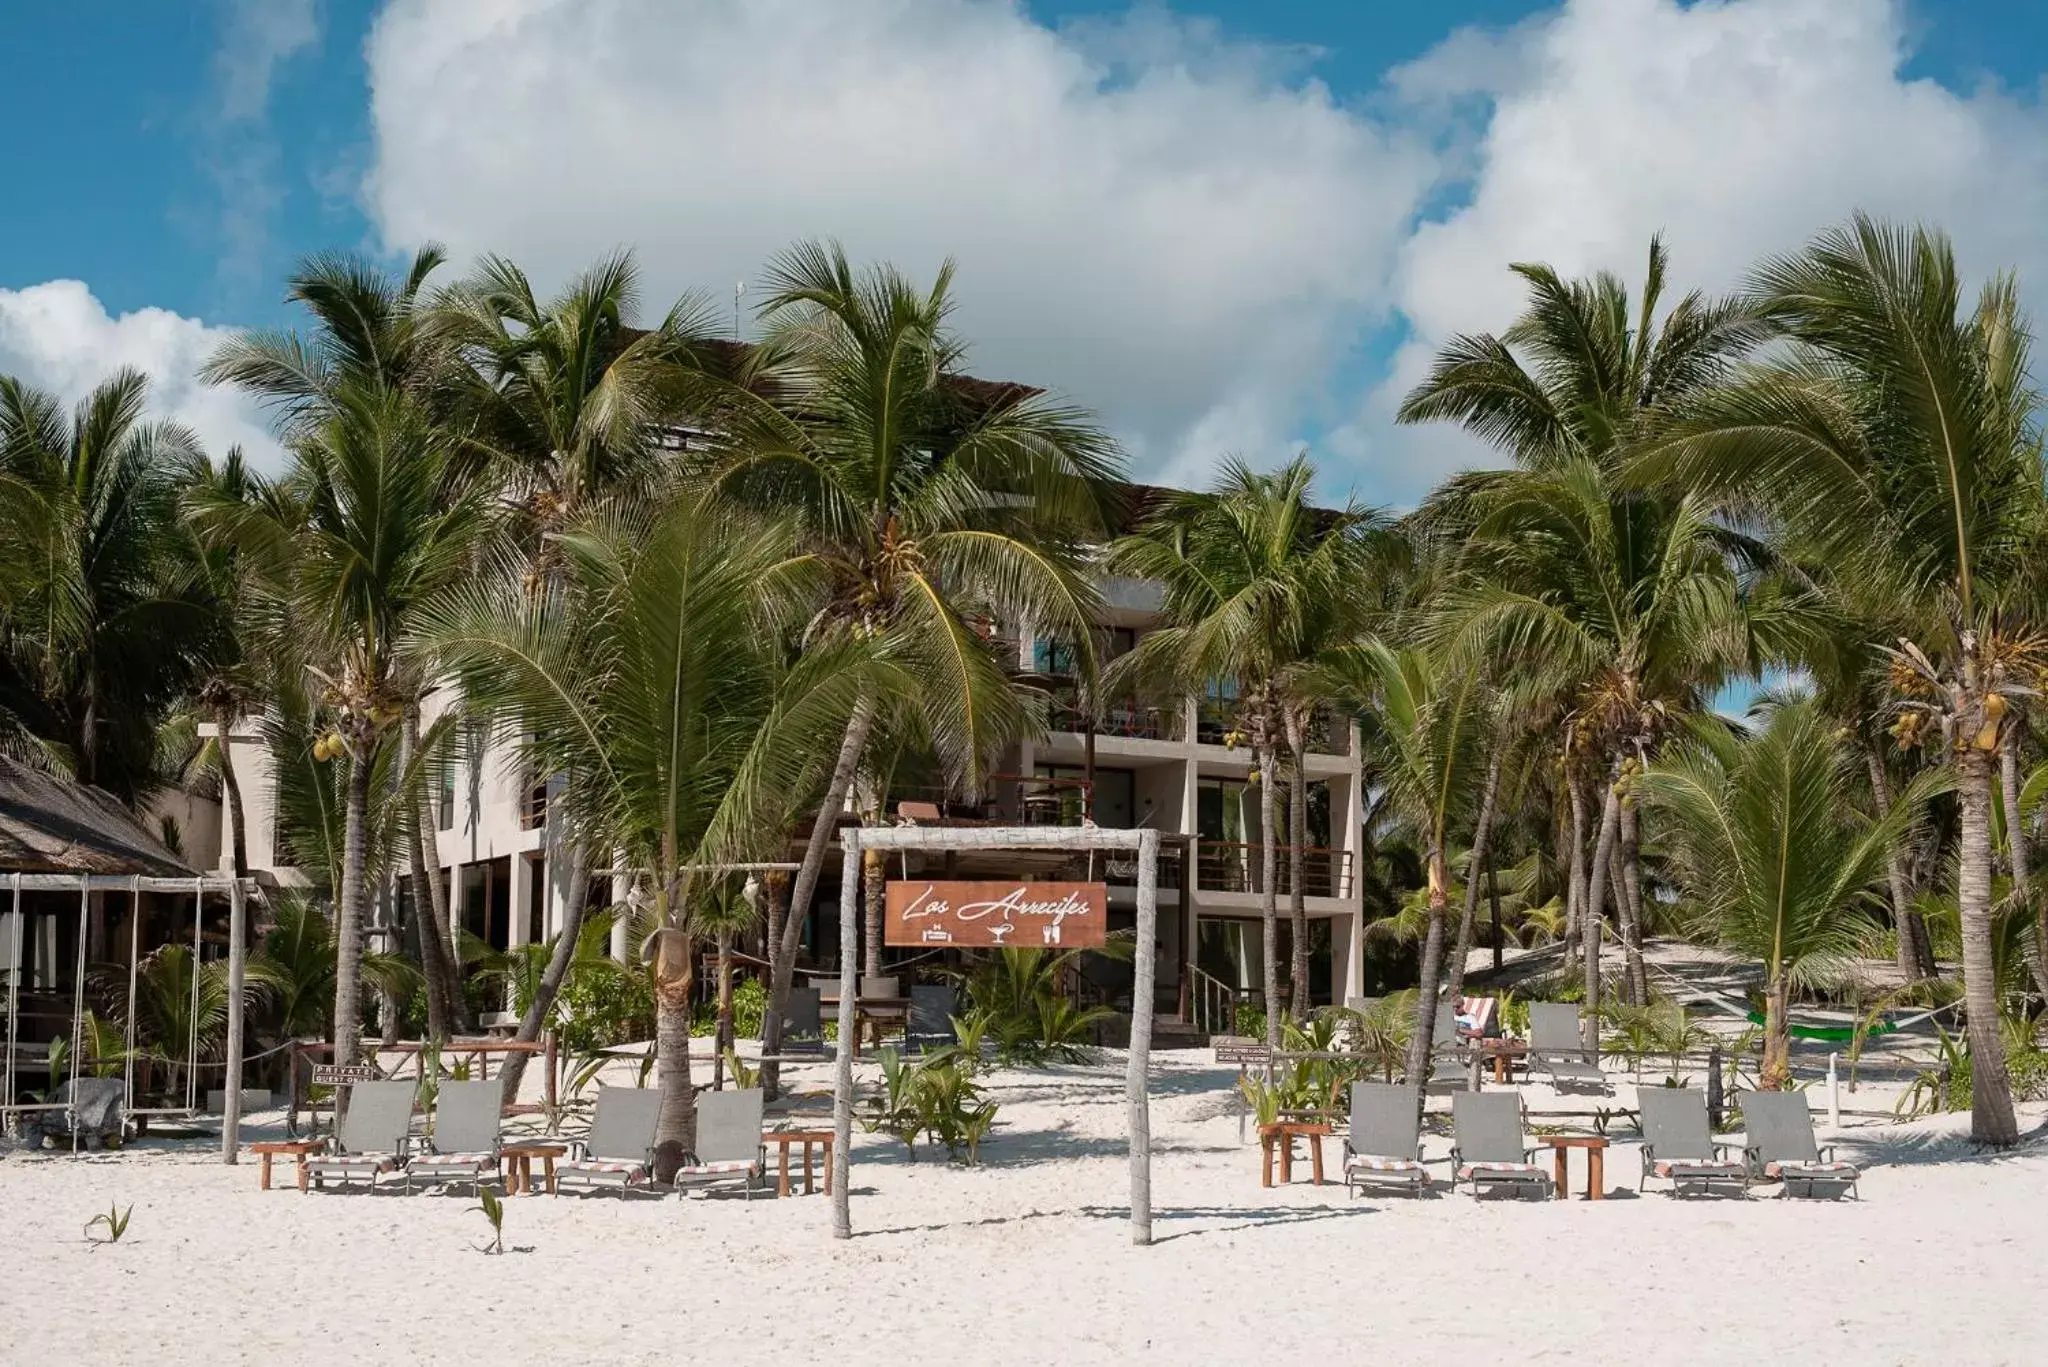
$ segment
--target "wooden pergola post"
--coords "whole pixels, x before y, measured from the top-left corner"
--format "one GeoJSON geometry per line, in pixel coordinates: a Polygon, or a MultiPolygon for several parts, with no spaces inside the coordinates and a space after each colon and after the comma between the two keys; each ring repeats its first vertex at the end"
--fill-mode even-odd
{"type": "Polygon", "coordinates": [[[1157,861],[1160,839],[1156,829],[1115,830],[1091,827],[944,828],[901,826],[845,829],[840,834],[844,850],[841,896],[841,979],[835,1087],[833,1177],[833,1236],[850,1239],[850,1157],[853,1099],[853,1020],[857,999],[857,966],[851,949],[858,937],[857,907],[861,852],[869,847],[886,851],[1040,850],[1136,852],[1139,863],[1132,1014],[1126,1082],[1132,1241],[1143,1246],[1151,1243],[1149,1072],[1157,931],[1157,861]]]}

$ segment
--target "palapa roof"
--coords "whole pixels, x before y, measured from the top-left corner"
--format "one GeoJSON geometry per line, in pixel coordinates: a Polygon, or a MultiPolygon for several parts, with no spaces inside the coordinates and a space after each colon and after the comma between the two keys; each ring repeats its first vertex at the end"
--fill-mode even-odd
{"type": "Polygon", "coordinates": [[[0,755],[0,872],[190,877],[195,874],[136,818],[135,814],[105,790],[67,780],[0,755]]]}

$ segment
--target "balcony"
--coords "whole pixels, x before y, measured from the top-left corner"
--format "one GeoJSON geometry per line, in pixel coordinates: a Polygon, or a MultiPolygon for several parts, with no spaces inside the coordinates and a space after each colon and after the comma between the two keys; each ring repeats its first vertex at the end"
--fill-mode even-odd
{"type": "MultiPolygon", "coordinates": [[[[1178,706],[1152,706],[1135,699],[1122,699],[1107,704],[1093,727],[1095,735],[1159,741],[1179,741],[1184,735],[1184,709],[1178,706]]],[[[1081,735],[1089,729],[1089,717],[1077,704],[1074,689],[1064,688],[1053,691],[1050,730],[1081,735]]]]}
{"type": "MultiPolygon", "coordinates": [[[[1304,739],[1306,750],[1314,754],[1342,757],[1350,754],[1350,720],[1329,708],[1319,707],[1310,716],[1304,739]]],[[[1196,738],[1200,743],[1223,745],[1227,735],[1236,730],[1239,746],[1247,745],[1250,739],[1240,728],[1242,724],[1235,702],[1206,698],[1198,704],[1196,738]]]]}
{"type": "MultiPolygon", "coordinates": [[[[1201,891],[1260,893],[1262,848],[1259,844],[1201,839],[1195,842],[1195,887],[1201,891]]],[[[1351,851],[1321,847],[1303,847],[1303,889],[1306,896],[1349,898],[1352,890],[1351,851]]],[[[1291,846],[1278,846],[1276,850],[1276,892],[1283,896],[1291,895],[1291,846]]]]}

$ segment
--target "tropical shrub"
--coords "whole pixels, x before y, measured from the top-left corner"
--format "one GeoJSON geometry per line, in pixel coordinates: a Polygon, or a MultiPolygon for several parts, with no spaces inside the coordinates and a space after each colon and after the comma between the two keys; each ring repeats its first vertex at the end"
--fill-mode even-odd
{"type": "MultiPolygon", "coordinates": [[[[1094,1027],[1116,1014],[1105,1007],[1077,1007],[1060,989],[1061,978],[1075,969],[1084,950],[1054,951],[1036,948],[1006,948],[993,951],[978,961],[962,978],[977,1036],[985,1036],[994,1046],[998,1061],[1004,1065],[1039,1066],[1052,1062],[1079,1063],[1091,1058],[1094,1027]]],[[[1129,953],[1129,940],[1111,940],[1112,952],[1129,953]]]]}
{"type": "Polygon", "coordinates": [[[994,1121],[998,1108],[976,1081],[977,1065],[965,1050],[940,1051],[914,1062],[906,1060],[896,1049],[886,1048],[879,1057],[883,1072],[883,1090],[863,1103],[862,1126],[868,1133],[885,1132],[903,1142],[913,1163],[917,1138],[923,1137],[944,1146],[951,1161],[977,1164],[980,1144],[994,1121]]]}
{"type": "Polygon", "coordinates": [[[571,974],[561,990],[558,1006],[557,1032],[561,1047],[569,1053],[586,1053],[653,1036],[655,1008],[651,979],[646,972],[625,971],[610,973],[571,974]]]}

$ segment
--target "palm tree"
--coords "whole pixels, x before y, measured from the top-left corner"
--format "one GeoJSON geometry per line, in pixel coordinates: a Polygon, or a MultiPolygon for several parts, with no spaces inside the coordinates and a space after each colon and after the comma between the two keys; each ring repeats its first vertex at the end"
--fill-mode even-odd
{"type": "Polygon", "coordinates": [[[1379,515],[1353,505],[1333,514],[1320,514],[1308,499],[1316,470],[1304,456],[1270,475],[1258,474],[1236,459],[1228,462],[1211,492],[1171,498],[1111,550],[1111,571],[1159,581],[1164,589],[1160,626],[1117,662],[1110,692],[1127,687],[1184,698],[1225,680],[1235,697],[1234,729],[1250,738],[1260,790],[1260,883],[1268,1038],[1277,1047],[1281,1022],[1277,956],[1277,766],[1283,747],[1290,756],[1297,799],[1290,822],[1293,954],[1290,991],[1296,1018],[1306,1016],[1308,951],[1302,862],[1306,808],[1303,758],[1308,718],[1322,697],[1314,667],[1324,655],[1355,640],[1369,604],[1370,556],[1387,533],[1379,515]]]}
{"type": "Polygon", "coordinates": [[[799,935],[819,880],[828,845],[871,736],[887,707],[909,707],[953,785],[979,791],[989,754],[1032,730],[1037,720],[987,636],[990,615],[1074,641],[1084,667],[1093,667],[1090,632],[1097,595],[1083,573],[1082,538],[1101,535],[1117,464],[1110,442],[1081,414],[1028,388],[963,379],[964,346],[948,327],[953,271],[949,263],[923,291],[887,265],[857,273],[838,246],[804,243],[771,264],[762,335],[726,380],[705,383],[696,396],[717,434],[709,472],[722,498],[791,519],[795,560],[819,572],[825,591],[801,642],[806,653],[858,648],[915,673],[921,685],[901,700],[862,695],[852,701],[794,883],[781,943],[768,946],[775,964],[767,1047],[776,1048],[799,935]]]}
{"type": "Polygon", "coordinates": [[[1936,231],[1894,227],[1860,216],[1793,256],[1768,262],[1754,274],[1758,302],[1785,340],[1783,353],[1703,401],[1690,421],[1644,449],[1641,473],[1757,506],[1861,585],[1904,628],[1890,653],[1899,743],[1943,756],[1955,769],[1962,827],[1958,883],[1972,1066],[1972,1133],[1981,1142],[2007,1146],[2017,1138],[1992,975],[1992,775],[2013,697],[2027,691],[2048,654],[2021,613],[2048,516],[2035,397],[2026,380],[2027,332],[2012,280],[1995,279],[1967,312],[1950,242],[1936,231]]]}
{"type": "Polygon", "coordinates": [[[8,508],[0,533],[0,707],[12,750],[133,801],[158,784],[157,724],[201,674],[219,645],[218,620],[182,552],[176,497],[178,474],[199,458],[196,442],[182,427],[145,422],[146,381],[138,372],[122,371],[97,388],[67,417],[53,397],[0,375],[0,495],[8,508]]]}
{"type": "MultiPolygon", "coordinates": [[[[1438,536],[1462,544],[1469,527],[1469,501],[1502,483],[1521,483],[1539,499],[1584,505],[1553,531],[1605,533],[1609,539],[1556,567],[1577,576],[1591,605],[1610,590],[1651,588],[1629,571],[1644,562],[1640,520],[1683,525],[1690,543],[1704,508],[1661,516],[1654,502],[1609,488],[1628,447],[1667,421],[1673,405],[1718,382],[1764,331],[1747,302],[1688,293],[1659,318],[1669,264],[1661,239],[1651,239],[1641,294],[1633,304],[1627,287],[1611,273],[1568,282],[1547,265],[1519,263],[1510,267],[1529,287],[1527,308],[1504,333],[1455,336],[1440,352],[1429,376],[1402,401],[1401,422],[1453,421],[1502,450],[1520,466],[1521,477],[1492,471],[1455,480],[1434,497],[1422,521],[1438,536]],[[1604,516],[1593,506],[1602,500],[1612,505],[1604,516]]],[[[1573,914],[1586,933],[1589,993],[1597,994],[1599,915],[1586,916],[1587,903],[1605,901],[1606,864],[1623,826],[1622,795],[1613,791],[1622,763],[1640,758],[1607,753],[1609,800],[1603,801],[1599,827],[1607,843],[1584,873],[1583,790],[1572,782],[1573,914]]],[[[1632,735],[1648,746],[1647,717],[1629,696],[1628,661],[1616,659],[1625,669],[1596,682],[1591,674],[1565,683],[1622,706],[1605,708],[1603,747],[1618,750],[1632,735]]],[[[1641,615],[1640,605],[1611,599],[1600,614],[1612,620],[1641,615]]],[[[1588,1044],[1598,1024],[1588,1014],[1588,1044]]],[[[1496,530],[1511,540],[1511,524],[1496,530]]]]}
{"type": "Polygon", "coordinates": [[[1789,1002],[1792,989],[1827,984],[1858,953],[1889,850],[1935,785],[1925,778],[1908,788],[1881,818],[1866,821],[1856,813],[1852,789],[1861,766],[1834,740],[1834,724],[1815,703],[1804,700],[1771,708],[1763,729],[1746,739],[1717,719],[1696,719],[1684,740],[1639,779],[1642,794],[1671,822],[1669,833],[1682,886],[1700,903],[1720,943],[1763,962],[1767,1005],[1761,1087],[1775,1091],[1789,1084],[1789,1002]]]}
{"type": "Polygon", "coordinates": [[[1492,697],[1479,672],[1417,648],[1397,648],[1378,638],[1332,654],[1320,673],[1331,692],[1379,715],[1382,757],[1377,774],[1423,847],[1427,904],[1414,1023],[1409,1039],[1408,1077],[1420,1081],[1427,1076],[1444,954],[1451,884],[1450,843],[1466,818],[1487,765],[1481,754],[1488,736],[1492,697]]]}
{"type": "Polygon", "coordinates": [[[818,656],[814,665],[780,677],[781,620],[806,571],[787,563],[787,530],[689,495],[653,518],[585,519],[561,533],[564,574],[538,595],[516,573],[474,586],[436,611],[432,638],[466,694],[506,731],[517,730],[526,759],[540,771],[574,773],[560,812],[576,839],[590,847],[622,850],[637,871],[655,985],[662,1139],[689,1143],[693,1130],[690,1035],[697,902],[707,890],[699,865],[749,855],[778,824],[790,792],[812,791],[832,734],[860,693],[877,686],[856,661],[818,656]]]}
{"type": "MultiPolygon", "coordinates": [[[[561,573],[559,534],[597,503],[625,496],[651,496],[673,466],[659,459],[662,428],[675,425],[686,395],[684,383],[709,328],[703,301],[686,297],[650,332],[631,326],[638,305],[638,274],[630,253],[621,252],[598,261],[543,304],[523,270],[503,258],[486,257],[468,278],[436,297],[427,321],[436,338],[465,363],[450,369],[447,390],[465,452],[483,463],[485,480],[512,506],[508,535],[523,560],[531,588],[561,573]]],[[[535,991],[526,999],[515,1041],[537,1040],[567,975],[588,898],[590,852],[572,845],[563,847],[570,866],[562,934],[535,991]]],[[[503,1072],[508,1100],[517,1096],[528,1055],[512,1054],[503,1072]]]]}
{"type": "MultiPolygon", "coordinates": [[[[1769,613],[1750,612],[1732,558],[1763,553],[1717,522],[1703,498],[1653,499],[1618,490],[1611,473],[1582,457],[1537,472],[1507,472],[1466,493],[1472,518],[1466,581],[1442,593],[1439,631],[1463,659],[1525,672],[1568,698],[1564,751],[1596,757],[1603,775],[1598,826],[1580,914],[1588,1000],[1598,1001],[1601,922],[1630,774],[1640,768],[1672,719],[1698,709],[1711,690],[1732,673],[1749,669],[1760,653],[1753,642],[1788,634],[1793,605],[1775,600],[1769,613]]],[[[1641,950],[1638,942],[1626,945],[1633,978],[1641,950]]],[[[1588,1013],[1589,1038],[1598,1026],[1588,1013]]]]}
{"type": "MultiPolygon", "coordinates": [[[[345,252],[307,257],[287,282],[286,300],[308,311],[316,324],[309,339],[287,332],[247,332],[222,345],[199,372],[204,380],[244,388],[275,409],[288,443],[300,442],[350,408],[349,394],[377,393],[410,397],[434,416],[447,416],[464,375],[455,348],[436,326],[423,294],[430,276],[446,259],[441,247],[430,243],[417,250],[403,275],[391,276],[366,258],[345,252]]],[[[422,962],[440,1007],[433,1015],[461,1017],[462,997],[446,895],[440,878],[429,878],[421,908],[430,908],[435,937],[421,937],[422,962]]],[[[241,518],[244,538],[289,545],[291,527],[273,510],[268,529],[241,518]]],[[[416,773],[417,698],[407,704],[402,717],[407,774],[416,773]]],[[[450,461],[446,474],[451,481],[469,472],[464,461],[450,461]]]]}
{"type": "Polygon", "coordinates": [[[359,975],[368,886],[374,765],[383,742],[405,718],[422,685],[417,626],[434,601],[474,576],[474,552],[488,527],[477,488],[454,478],[452,446],[410,398],[391,389],[345,387],[329,397],[331,411],[297,440],[298,478],[305,487],[305,517],[291,590],[332,726],[326,748],[348,759],[343,806],[343,851],[337,898],[336,1058],[353,1062],[359,1043],[359,975]]]}

